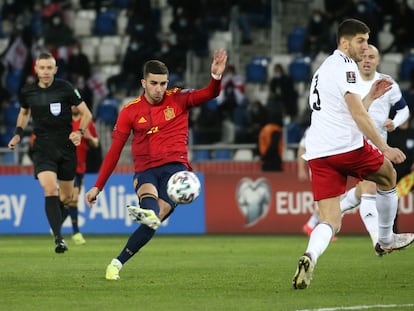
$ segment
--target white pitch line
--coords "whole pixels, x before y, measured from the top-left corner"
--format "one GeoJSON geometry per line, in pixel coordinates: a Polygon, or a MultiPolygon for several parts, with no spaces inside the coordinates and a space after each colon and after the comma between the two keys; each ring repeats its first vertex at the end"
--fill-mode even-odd
{"type": "Polygon", "coordinates": [[[298,311],[329,311],[350,310],[364,310],[376,308],[407,308],[414,307],[414,304],[390,304],[386,305],[366,305],[358,306],[338,307],[327,308],[311,309],[307,309],[295,310],[298,311]]]}

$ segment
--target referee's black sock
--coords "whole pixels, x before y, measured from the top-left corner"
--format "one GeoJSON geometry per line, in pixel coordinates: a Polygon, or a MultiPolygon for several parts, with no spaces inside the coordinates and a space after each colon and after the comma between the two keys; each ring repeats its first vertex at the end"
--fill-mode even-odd
{"type": "Polygon", "coordinates": [[[49,197],[45,197],[45,205],[46,215],[50,226],[53,232],[55,239],[55,240],[63,238],[61,234],[61,230],[62,216],[60,208],[59,196],[47,196],[49,197]]]}

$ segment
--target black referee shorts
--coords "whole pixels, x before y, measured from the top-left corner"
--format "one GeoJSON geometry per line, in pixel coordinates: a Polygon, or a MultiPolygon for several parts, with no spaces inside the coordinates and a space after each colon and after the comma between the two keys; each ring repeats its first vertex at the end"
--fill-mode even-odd
{"type": "Polygon", "coordinates": [[[56,173],[58,180],[67,181],[73,180],[75,176],[77,163],[76,146],[70,141],[64,144],[44,144],[40,143],[36,140],[33,150],[34,173],[36,178],[39,173],[45,171],[51,171],[56,173]]]}

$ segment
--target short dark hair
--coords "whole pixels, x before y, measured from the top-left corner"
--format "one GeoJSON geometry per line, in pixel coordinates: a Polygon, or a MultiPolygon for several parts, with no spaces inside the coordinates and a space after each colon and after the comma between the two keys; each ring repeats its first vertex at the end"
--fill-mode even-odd
{"type": "Polygon", "coordinates": [[[37,60],[46,59],[52,59],[50,58],[54,59],[53,55],[51,53],[47,52],[42,52],[38,55],[37,60]]]}
{"type": "Polygon", "coordinates": [[[158,60],[150,60],[146,62],[145,63],[143,67],[143,75],[144,79],[150,74],[164,74],[168,75],[169,74],[168,67],[162,62],[158,60]]]}
{"type": "Polygon", "coordinates": [[[350,18],[352,19],[346,19],[339,24],[337,31],[337,43],[339,43],[341,37],[353,37],[358,34],[365,34],[370,33],[370,28],[363,22],[359,20],[350,18]]]}

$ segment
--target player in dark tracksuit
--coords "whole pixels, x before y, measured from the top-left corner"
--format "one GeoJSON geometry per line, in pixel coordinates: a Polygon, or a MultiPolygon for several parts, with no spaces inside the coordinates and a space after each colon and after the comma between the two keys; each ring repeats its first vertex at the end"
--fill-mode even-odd
{"type": "Polygon", "coordinates": [[[46,216],[55,238],[55,253],[63,253],[68,249],[61,233],[62,216],[60,207],[61,203],[68,204],[71,200],[73,192],[73,183],[76,167],[76,147],[80,142],[82,136],[92,117],[91,113],[77,90],[67,81],[53,78],[57,71],[56,61],[50,53],[41,53],[36,60],[35,69],[38,79],[35,83],[25,85],[18,96],[21,106],[17,120],[15,134],[8,144],[9,149],[14,149],[15,145],[20,142],[24,129],[28,124],[31,116],[33,123],[35,139],[32,150],[35,176],[39,181],[44,191],[46,216]],[[77,106],[82,116],[82,123],[77,131],[72,132],[72,113],[71,109],[72,105],[77,106]]]}

